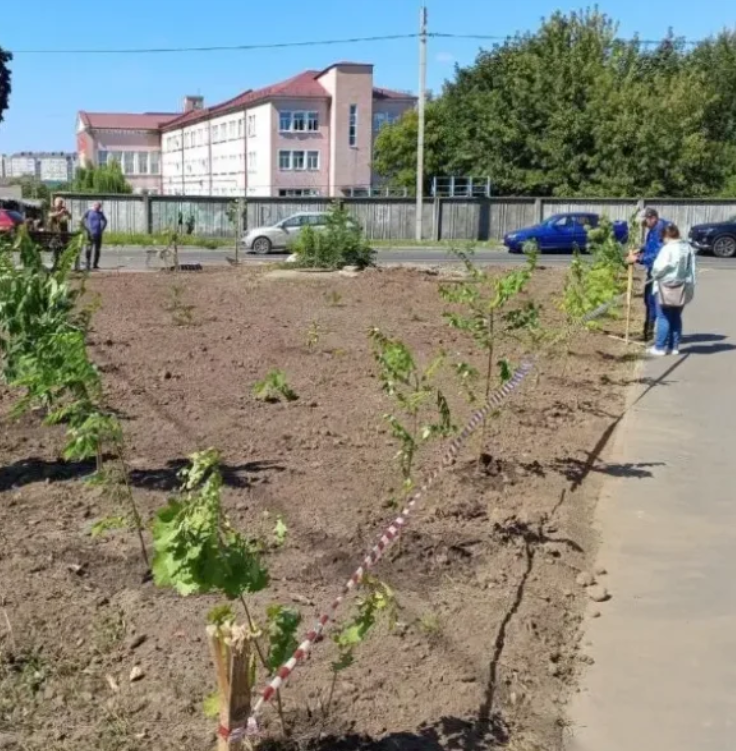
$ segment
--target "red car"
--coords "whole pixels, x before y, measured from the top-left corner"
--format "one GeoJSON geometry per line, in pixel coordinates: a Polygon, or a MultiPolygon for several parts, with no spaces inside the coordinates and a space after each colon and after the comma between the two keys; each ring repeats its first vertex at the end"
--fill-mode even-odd
{"type": "Polygon", "coordinates": [[[24,218],[20,213],[7,209],[0,209],[0,232],[11,232],[24,223],[24,218]]]}

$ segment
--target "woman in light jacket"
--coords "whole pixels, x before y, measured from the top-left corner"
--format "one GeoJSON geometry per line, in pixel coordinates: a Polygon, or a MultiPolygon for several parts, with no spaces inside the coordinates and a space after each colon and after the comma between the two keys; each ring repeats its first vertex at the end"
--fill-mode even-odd
{"type": "Polygon", "coordinates": [[[688,242],[682,239],[678,227],[670,223],[663,231],[664,244],[652,266],[653,291],[656,297],[657,310],[655,344],[648,352],[654,356],[663,356],[670,352],[674,355],[678,355],[682,331],[682,313],[685,306],[693,299],[695,283],[695,256],[692,248],[688,242]]]}

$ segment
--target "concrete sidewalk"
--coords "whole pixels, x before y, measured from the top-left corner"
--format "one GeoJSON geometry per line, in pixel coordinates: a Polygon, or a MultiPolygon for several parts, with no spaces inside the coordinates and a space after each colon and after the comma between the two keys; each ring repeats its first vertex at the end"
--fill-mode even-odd
{"type": "Polygon", "coordinates": [[[600,582],[610,590],[613,599],[596,607],[603,616],[587,622],[582,649],[596,661],[582,676],[581,690],[571,701],[567,750],[576,751],[729,751],[736,749],[736,474],[736,278],[711,271],[700,275],[696,299],[685,315],[687,339],[679,359],[668,357],[646,363],[642,376],[663,381],[646,392],[646,385],[632,394],[632,403],[618,433],[612,455],[607,458],[609,475],[597,512],[601,542],[598,563],[610,572],[600,582]]]}

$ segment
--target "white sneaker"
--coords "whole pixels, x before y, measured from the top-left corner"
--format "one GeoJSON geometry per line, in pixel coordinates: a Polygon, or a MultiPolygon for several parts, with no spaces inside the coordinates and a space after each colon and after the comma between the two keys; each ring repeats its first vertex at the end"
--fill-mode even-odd
{"type": "Polygon", "coordinates": [[[673,349],[670,354],[673,356],[679,356],[680,354],[680,353],[679,349],[673,349]]]}
{"type": "Polygon", "coordinates": [[[656,347],[652,347],[647,350],[647,354],[651,356],[658,357],[664,356],[668,353],[665,350],[659,349],[656,347]]]}

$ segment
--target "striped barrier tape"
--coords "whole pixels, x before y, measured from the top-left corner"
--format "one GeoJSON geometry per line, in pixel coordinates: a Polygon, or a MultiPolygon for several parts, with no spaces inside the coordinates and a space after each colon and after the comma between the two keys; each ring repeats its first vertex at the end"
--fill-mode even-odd
{"type": "MultiPolygon", "coordinates": [[[[365,557],[328,609],[320,615],[312,628],[290,658],[278,671],[262,692],[244,726],[229,729],[220,728],[220,735],[233,742],[259,733],[257,717],[263,707],[289,679],[298,664],[305,661],[326,627],[345,598],[360,582],[364,576],[382,557],[385,552],[401,534],[413,509],[440,477],[455,461],[462,447],[494,409],[498,408],[521,384],[533,368],[538,356],[524,361],[505,384],[491,394],[485,404],[473,413],[461,432],[450,443],[438,465],[427,476],[417,492],[412,496],[403,510],[386,529],[381,537],[365,557]]],[[[571,329],[577,328],[603,315],[612,307],[625,298],[625,294],[620,295],[589,312],[563,333],[567,335],[571,329]]]]}

